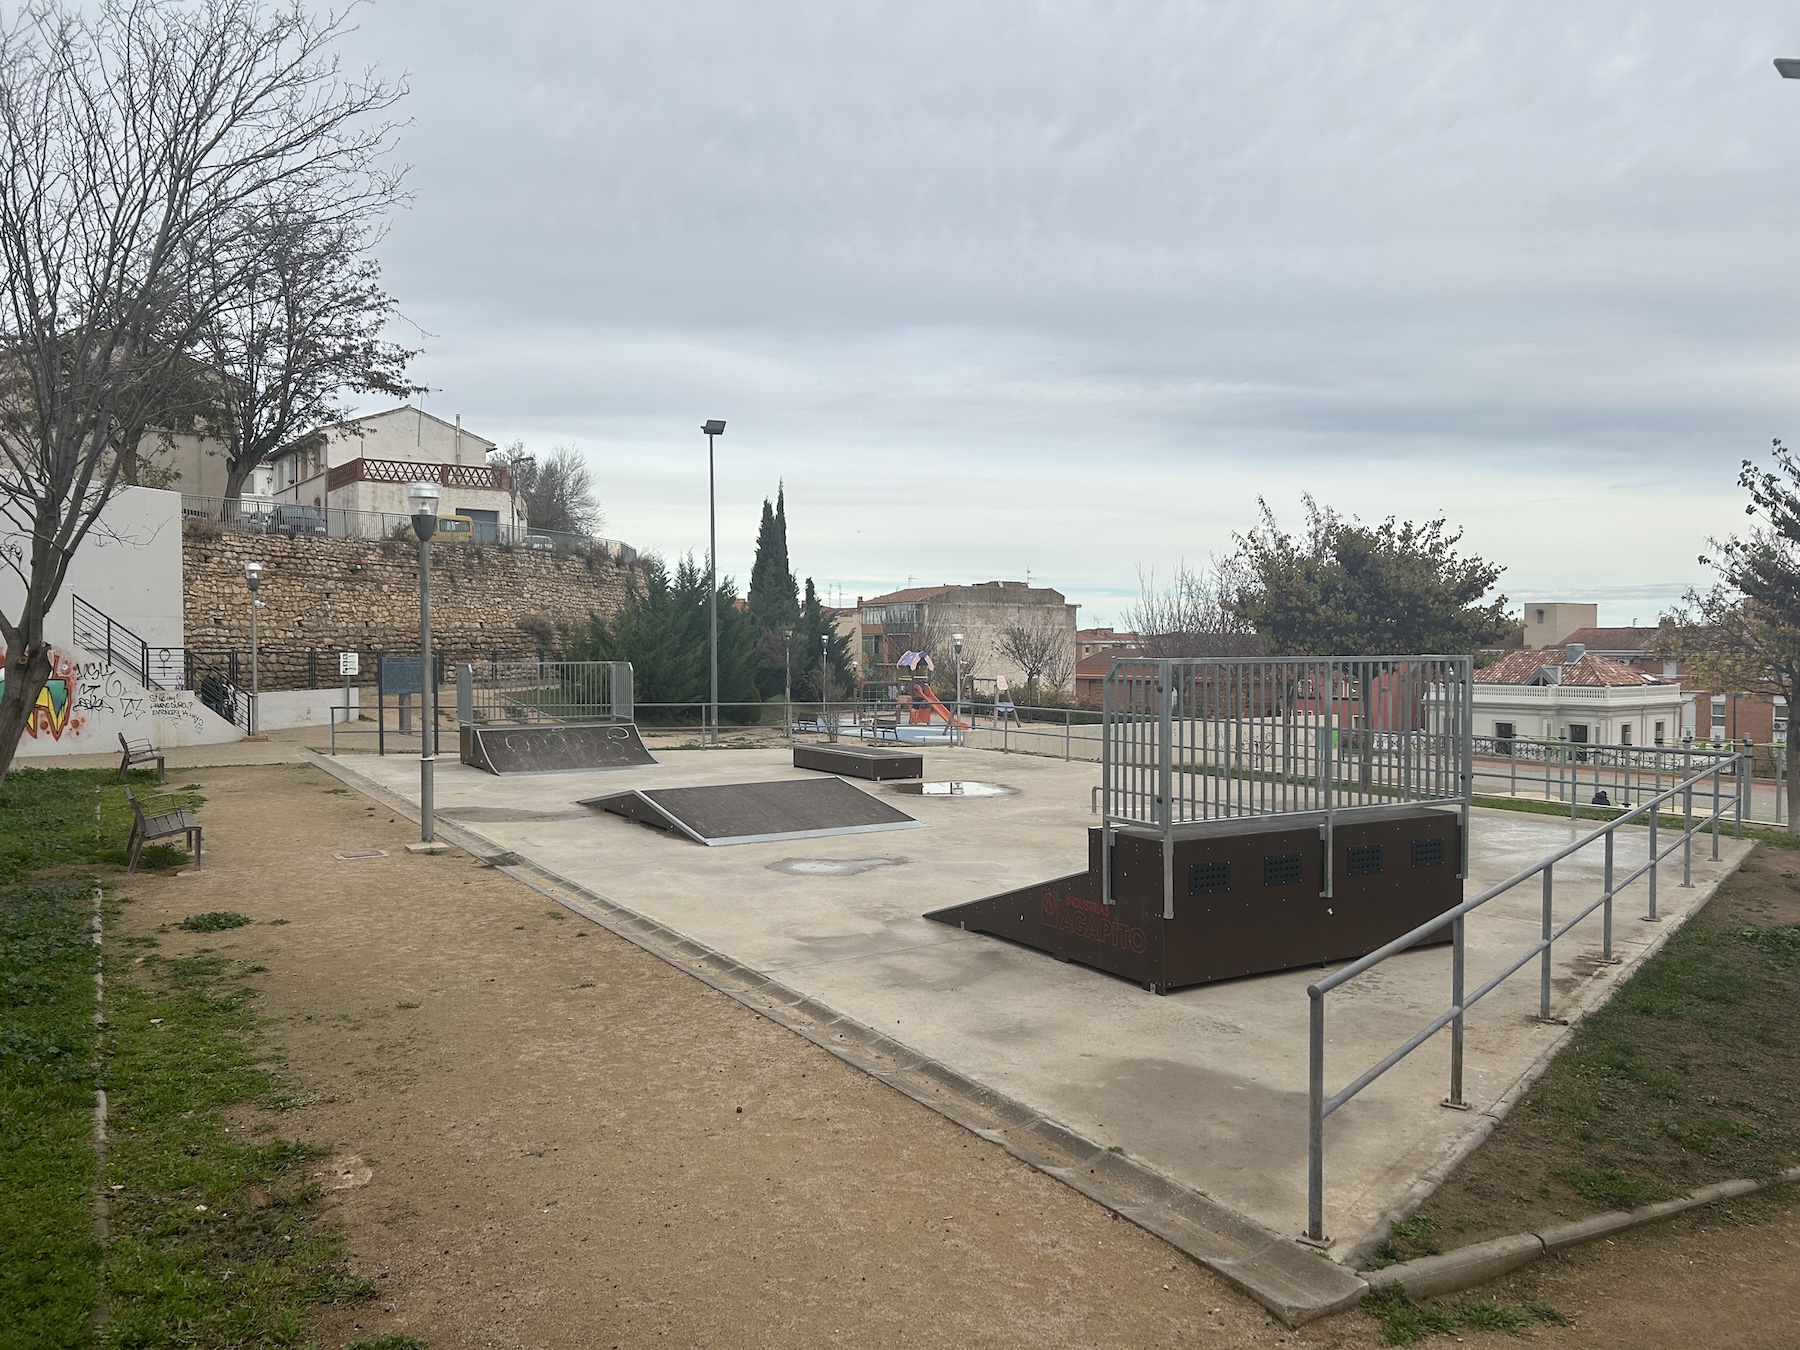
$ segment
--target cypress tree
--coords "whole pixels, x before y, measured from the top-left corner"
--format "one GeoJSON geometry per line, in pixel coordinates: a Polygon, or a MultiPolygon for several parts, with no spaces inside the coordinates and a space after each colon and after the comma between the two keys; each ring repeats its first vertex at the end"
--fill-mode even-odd
{"type": "MultiPolygon", "coordinates": [[[[800,607],[788,552],[784,485],[780,486],[774,507],[765,498],[748,596],[750,617],[757,636],[759,656],[756,686],[764,699],[778,696],[782,692],[785,669],[785,648],[781,633],[796,626],[800,617],[800,607]]],[[[797,669],[800,655],[796,652],[797,669]]]]}

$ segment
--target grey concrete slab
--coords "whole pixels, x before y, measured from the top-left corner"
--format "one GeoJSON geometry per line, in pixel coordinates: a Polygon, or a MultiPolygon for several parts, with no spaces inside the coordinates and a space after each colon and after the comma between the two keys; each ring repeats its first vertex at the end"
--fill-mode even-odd
{"type": "MultiPolygon", "coordinates": [[[[571,804],[617,783],[605,774],[501,779],[439,761],[437,807],[448,819],[464,812],[485,838],[798,992],[810,1004],[856,1021],[1100,1146],[1117,1150],[1276,1233],[1298,1234],[1304,1222],[1308,971],[1192,988],[1160,999],[1107,975],[923,920],[921,913],[1083,867],[1095,765],[944,746],[926,751],[928,777],[985,779],[1020,789],[1016,797],[904,799],[928,828],[903,835],[856,836],[708,849],[609,817],[571,815],[571,804]],[[809,860],[883,862],[848,875],[778,869],[809,860]]],[[[1535,966],[1503,986],[1470,1014],[1466,1090],[1473,1112],[1444,1110],[1448,1046],[1441,1035],[1334,1115],[1326,1131],[1327,1228],[1346,1252],[1426,1178],[1460,1154],[1568,1032],[1536,1021],[1538,986],[1535,966]]],[[[1329,997],[1327,1089],[1346,1083],[1449,1004],[1449,950],[1402,954],[1329,997]]],[[[1696,846],[1693,889],[1681,889],[1679,855],[1663,865],[1661,924],[1643,923],[1644,883],[1620,897],[1613,936],[1621,965],[1598,965],[1601,917],[1595,914],[1559,945],[1552,969],[1553,1015],[1573,1019],[1604,996],[1714,888],[1748,847],[1725,838],[1720,863],[1696,846]]],[[[1471,895],[1576,837],[1568,820],[1504,812],[1474,813],[1471,895]]],[[[659,752],[665,763],[634,774],[634,786],[683,786],[802,776],[783,750],[659,752]]],[[[1469,919],[1471,988],[1536,939],[1542,892],[1532,881],[1469,919]]],[[[1600,893],[1599,848],[1556,868],[1557,921],[1600,893]]],[[[395,793],[416,801],[417,760],[361,758],[338,763],[395,793]]],[[[1624,833],[1615,859],[1622,872],[1645,856],[1643,831],[1624,833]]]]}

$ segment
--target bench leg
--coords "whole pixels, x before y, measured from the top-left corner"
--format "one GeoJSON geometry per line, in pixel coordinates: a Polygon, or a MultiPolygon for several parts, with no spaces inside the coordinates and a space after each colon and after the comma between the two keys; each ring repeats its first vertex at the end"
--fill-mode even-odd
{"type": "Polygon", "coordinates": [[[143,836],[134,829],[130,846],[130,854],[128,868],[128,873],[135,873],[139,858],[144,842],[143,836]]]}
{"type": "Polygon", "coordinates": [[[195,871],[202,870],[202,829],[197,826],[190,831],[191,843],[191,850],[194,861],[195,871]]]}
{"type": "Polygon", "coordinates": [[[159,786],[166,784],[166,775],[165,758],[161,755],[157,755],[155,761],[157,765],[158,782],[159,786]]]}
{"type": "Polygon", "coordinates": [[[128,750],[122,756],[118,772],[118,781],[125,782],[130,762],[130,756],[128,750]]]}

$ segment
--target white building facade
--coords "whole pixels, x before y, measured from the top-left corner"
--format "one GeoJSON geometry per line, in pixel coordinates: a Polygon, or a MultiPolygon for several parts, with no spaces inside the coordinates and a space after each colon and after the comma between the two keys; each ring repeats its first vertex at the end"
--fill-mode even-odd
{"type": "Polygon", "coordinates": [[[1504,741],[1515,737],[1613,745],[1676,745],[1682,736],[1684,710],[1688,702],[1678,682],[1665,681],[1608,659],[1572,649],[1515,651],[1494,666],[1475,672],[1472,700],[1476,736],[1504,741]]]}

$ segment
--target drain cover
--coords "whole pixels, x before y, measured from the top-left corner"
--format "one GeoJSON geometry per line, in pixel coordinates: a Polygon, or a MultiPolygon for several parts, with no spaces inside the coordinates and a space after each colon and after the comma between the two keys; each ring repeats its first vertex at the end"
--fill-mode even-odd
{"type": "Polygon", "coordinates": [[[342,852],[335,853],[335,857],[340,860],[349,861],[388,857],[386,850],[375,849],[358,851],[342,852]]]}
{"type": "Polygon", "coordinates": [[[996,783],[964,780],[897,784],[891,789],[899,793],[938,797],[1003,797],[1017,794],[1017,789],[996,783]]]}

